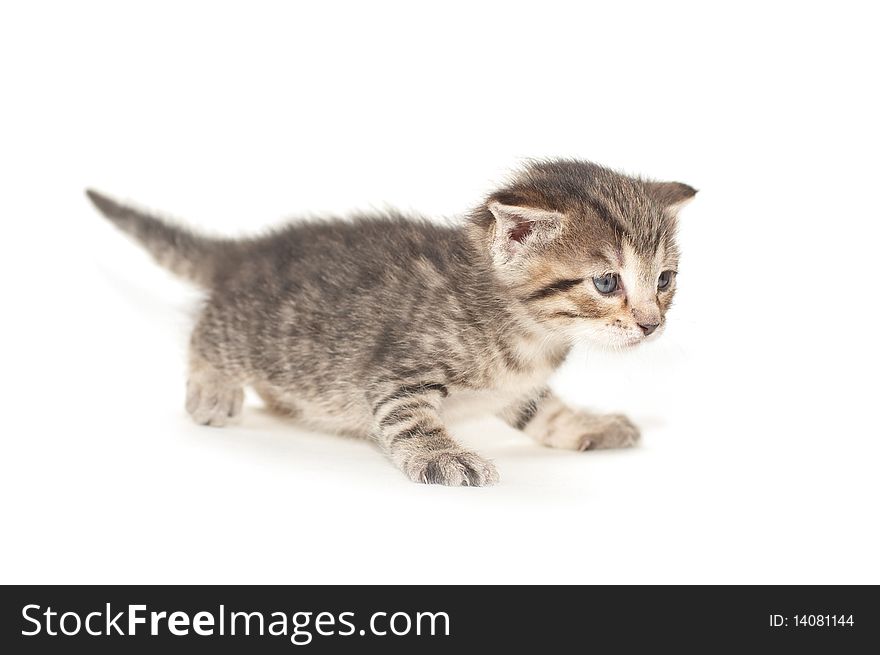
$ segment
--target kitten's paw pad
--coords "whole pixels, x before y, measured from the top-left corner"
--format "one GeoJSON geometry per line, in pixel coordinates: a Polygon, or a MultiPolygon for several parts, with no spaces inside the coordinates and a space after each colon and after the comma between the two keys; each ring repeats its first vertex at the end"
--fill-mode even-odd
{"type": "Polygon", "coordinates": [[[626,416],[617,414],[596,417],[596,424],[586,433],[580,437],[579,450],[588,450],[632,447],[637,444],[640,438],[640,431],[626,416]]]}
{"type": "Polygon", "coordinates": [[[244,394],[242,388],[231,388],[208,384],[204,384],[190,381],[187,386],[187,392],[186,409],[197,424],[217,427],[221,427],[237,421],[240,417],[242,409],[244,394]]]}
{"type": "Polygon", "coordinates": [[[407,464],[405,471],[412,481],[428,484],[440,484],[448,486],[487,486],[497,483],[499,479],[498,473],[493,463],[470,451],[459,450],[431,451],[414,455],[407,464]]]}

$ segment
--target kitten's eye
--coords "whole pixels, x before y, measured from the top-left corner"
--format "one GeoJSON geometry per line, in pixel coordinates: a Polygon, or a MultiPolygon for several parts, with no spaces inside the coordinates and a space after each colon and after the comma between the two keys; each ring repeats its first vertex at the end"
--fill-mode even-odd
{"type": "Polygon", "coordinates": [[[662,290],[668,287],[671,281],[672,277],[675,272],[668,270],[662,272],[659,277],[657,286],[658,290],[662,290]]]}
{"type": "Polygon", "coordinates": [[[609,294],[615,291],[618,286],[618,276],[614,273],[610,273],[599,277],[594,277],[593,281],[596,288],[600,293],[609,294]]]}

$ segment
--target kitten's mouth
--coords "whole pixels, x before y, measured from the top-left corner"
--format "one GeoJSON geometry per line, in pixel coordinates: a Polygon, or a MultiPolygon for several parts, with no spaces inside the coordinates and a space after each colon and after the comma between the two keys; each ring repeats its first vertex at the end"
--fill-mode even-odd
{"type": "Polygon", "coordinates": [[[631,349],[643,344],[655,341],[662,333],[662,329],[658,329],[658,330],[649,335],[643,336],[636,336],[622,343],[622,347],[626,349],[631,349]]]}

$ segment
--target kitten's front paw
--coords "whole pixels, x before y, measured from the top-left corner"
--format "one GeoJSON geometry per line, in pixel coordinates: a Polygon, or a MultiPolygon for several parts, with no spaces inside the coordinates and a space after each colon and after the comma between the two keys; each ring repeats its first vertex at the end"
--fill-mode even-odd
{"type": "Polygon", "coordinates": [[[441,451],[430,451],[414,454],[407,462],[404,470],[411,480],[428,484],[440,484],[448,486],[485,486],[497,483],[500,478],[493,463],[472,452],[463,450],[443,450],[441,451]]]}
{"type": "Polygon", "coordinates": [[[640,437],[640,431],[626,416],[619,414],[596,416],[596,424],[581,437],[579,450],[588,450],[631,447],[637,444],[640,437]]]}
{"type": "Polygon", "coordinates": [[[550,447],[582,451],[599,449],[622,448],[634,446],[640,438],[639,430],[626,416],[619,414],[597,415],[572,412],[567,414],[559,414],[546,428],[546,433],[538,438],[543,444],[550,447]]]}

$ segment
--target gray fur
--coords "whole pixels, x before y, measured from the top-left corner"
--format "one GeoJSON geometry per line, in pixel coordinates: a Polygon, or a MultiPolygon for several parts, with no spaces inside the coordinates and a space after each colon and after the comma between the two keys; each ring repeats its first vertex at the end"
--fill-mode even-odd
{"type": "MultiPolygon", "coordinates": [[[[375,440],[410,480],[432,483],[480,486],[498,481],[493,463],[459,446],[449,434],[443,418],[467,403],[495,412],[546,445],[579,449],[633,444],[638,433],[626,419],[592,415],[567,409],[544,386],[584,326],[628,334],[645,305],[629,308],[626,299],[599,298],[590,281],[599,260],[612,258],[627,244],[647,259],[661,247],[674,259],[675,206],[695,192],[685,185],[654,184],[621,175],[589,163],[565,160],[532,163],[506,186],[492,194],[459,225],[440,225],[418,217],[392,214],[294,222],[265,236],[239,240],[207,238],[88,190],[88,196],[103,214],[146,247],[160,264],[207,290],[207,300],[191,337],[187,409],[198,423],[220,426],[239,418],[244,386],[253,386],[271,408],[312,426],[375,440]]],[[[653,307],[662,313],[672,300],[658,293],[653,307]]]]}

